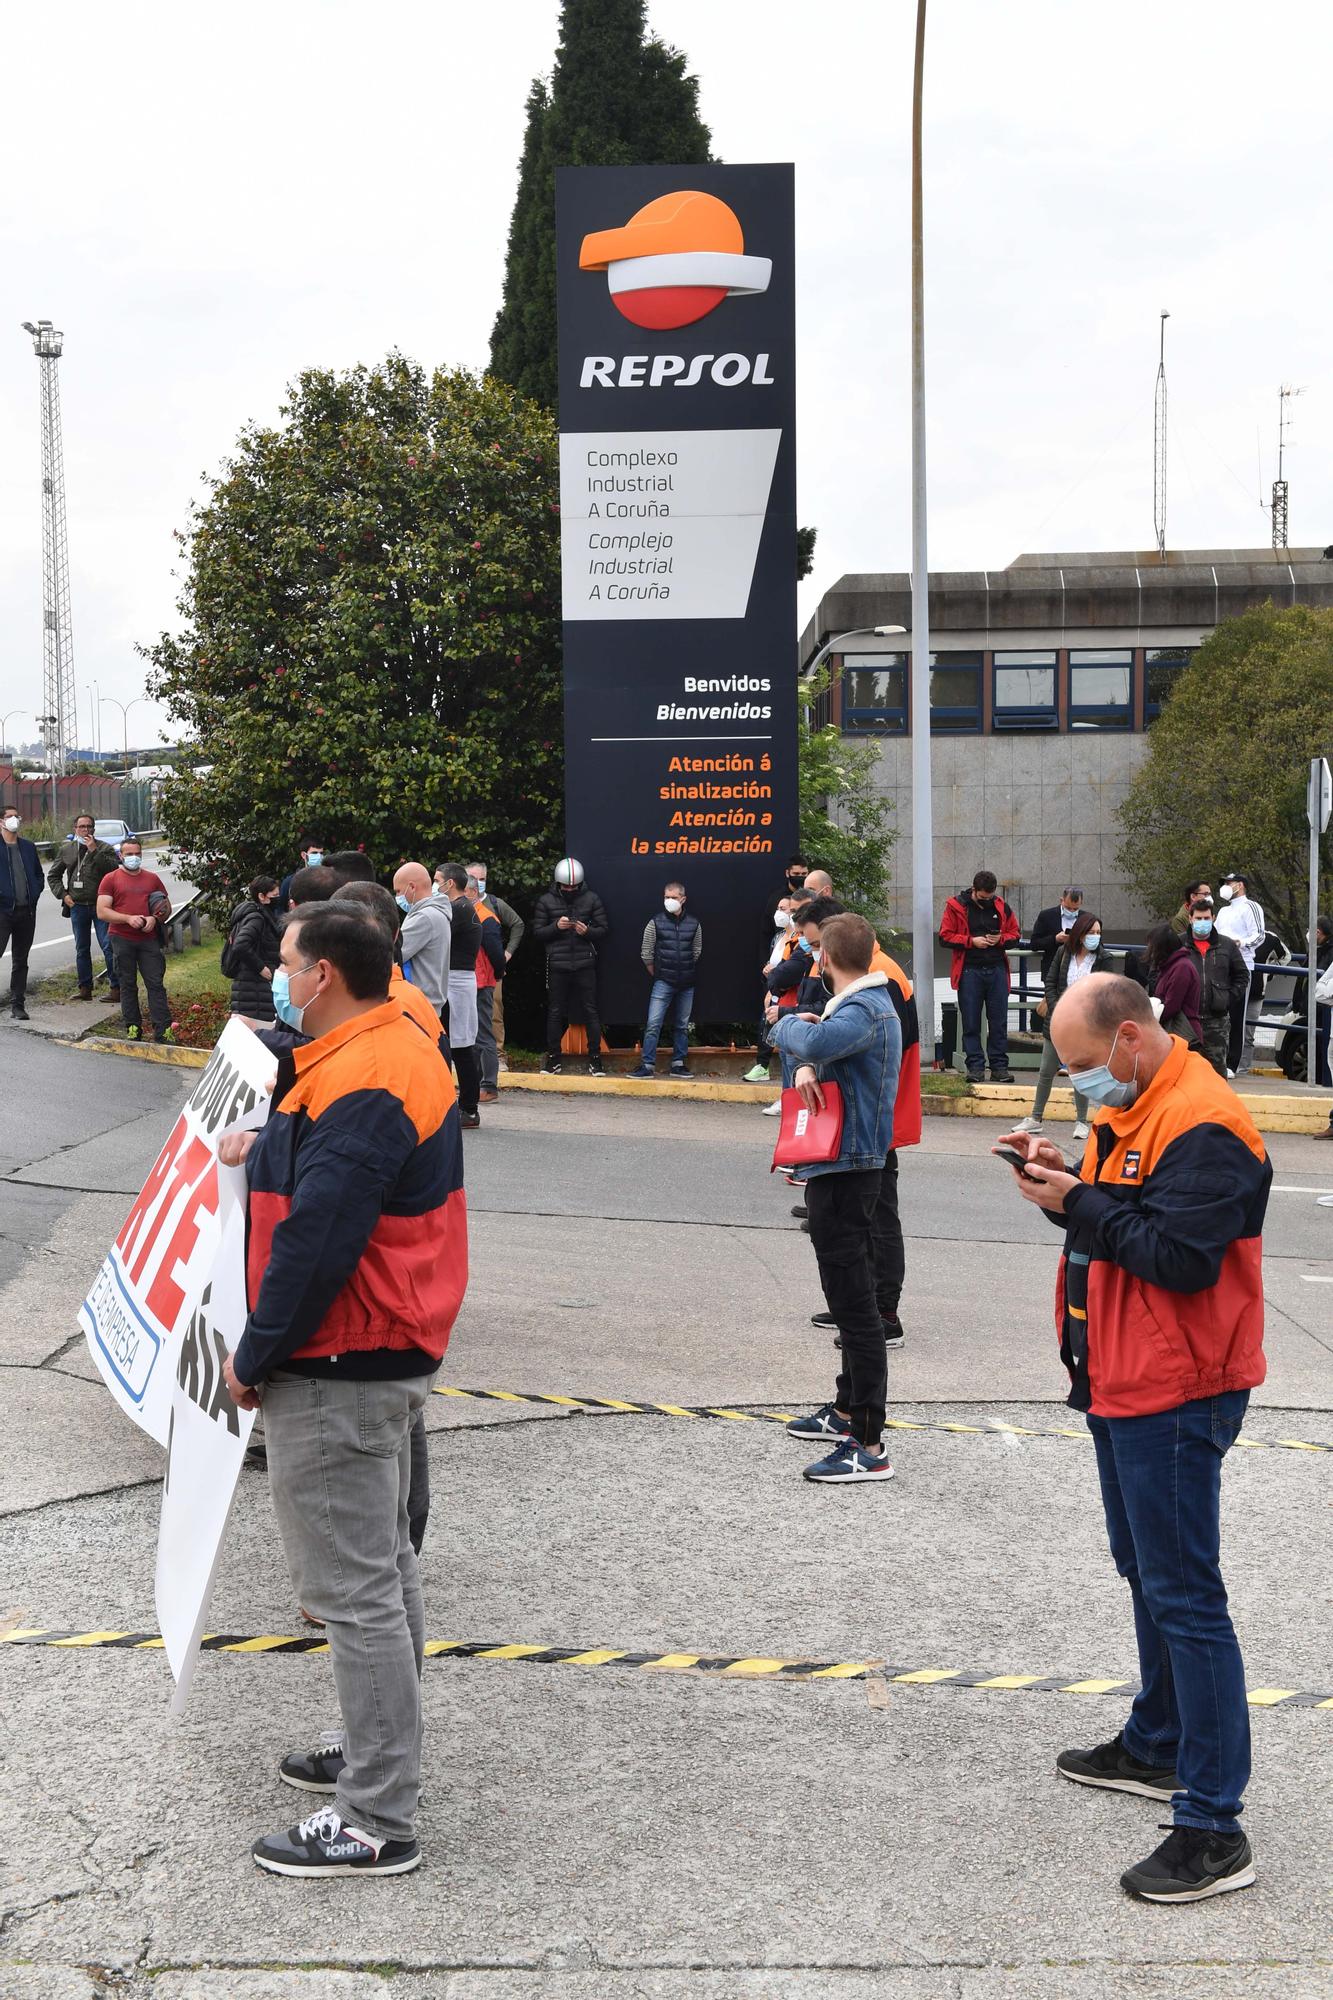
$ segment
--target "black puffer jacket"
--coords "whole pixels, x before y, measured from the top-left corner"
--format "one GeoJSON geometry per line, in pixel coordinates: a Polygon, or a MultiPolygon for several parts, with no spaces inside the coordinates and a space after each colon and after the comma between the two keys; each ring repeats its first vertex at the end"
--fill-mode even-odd
{"type": "Polygon", "coordinates": [[[229,939],[237,969],[232,979],[230,1005],[231,1012],[266,1021],[275,1020],[270,981],[264,978],[262,970],[266,966],[271,973],[279,963],[280,933],[275,911],[248,898],[233,911],[229,926],[229,939]]]}
{"type": "Polygon", "coordinates": [[[544,893],[535,906],[533,924],[534,935],[547,949],[548,966],[562,970],[573,970],[595,963],[598,943],[608,934],[609,924],[601,899],[585,885],[570,896],[555,888],[544,893]],[[561,931],[558,920],[566,916],[571,919],[571,928],[561,931]],[[587,925],[587,932],[581,936],[572,925],[580,921],[587,925]]]}

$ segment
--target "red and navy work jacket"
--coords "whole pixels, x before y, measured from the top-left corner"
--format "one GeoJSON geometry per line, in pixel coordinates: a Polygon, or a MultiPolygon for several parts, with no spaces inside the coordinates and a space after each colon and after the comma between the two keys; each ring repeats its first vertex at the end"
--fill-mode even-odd
{"type": "Polygon", "coordinates": [[[1124,1109],[1100,1112],[1087,1143],[1078,1186],[1066,1198],[1064,1216],[1051,1217],[1068,1231],[1057,1282],[1056,1320],[1074,1407],[1114,1418],[1158,1413],[1194,1400],[1256,1387],[1265,1379],[1261,1235],[1273,1173],[1260,1136],[1239,1098],[1206,1060],[1173,1036],[1171,1052],[1140,1098],[1124,1109]]]}
{"type": "Polygon", "coordinates": [[[273,1110],[246,1159],[249,1193],[247,1272],[249,1316],[233,1362],[241,1381],[254,1384],[279,1367],[348,1357],[347,1373],[428,1373],[443,1355],[468,1281],[467,1231],[459,1115],[452,1076],[427,1032],[393,999],[295,1050],[280,1074],[273,1110]]]}

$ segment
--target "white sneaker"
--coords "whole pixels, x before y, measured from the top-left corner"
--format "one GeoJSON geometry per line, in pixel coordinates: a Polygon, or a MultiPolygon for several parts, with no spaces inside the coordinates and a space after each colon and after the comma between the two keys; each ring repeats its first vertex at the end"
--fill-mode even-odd
{"type": "Polygon", "coordinates": [[[1030,1115],[1017,1122],[1012,1129],[1018,1133],[1033,1134],[1041,1133],[1043,1129],[1043,1121],[1030,1115]]]}
{"type": "Polygon", "coordinates": [[[772,1116],[780,1116],[782,1108],[782,1101],[780,1097],[772,1103],[764,1107],[761,1115],[772,1116]]]}
{"type": "Polygon", "coordinates": [[[1075,1123],[1073,1130],[1073,1139],[1078,1140],[1086,1140],[1090,1132],[1090,1126],[1084,1121],[1080,1120],[1075,1123]]]}

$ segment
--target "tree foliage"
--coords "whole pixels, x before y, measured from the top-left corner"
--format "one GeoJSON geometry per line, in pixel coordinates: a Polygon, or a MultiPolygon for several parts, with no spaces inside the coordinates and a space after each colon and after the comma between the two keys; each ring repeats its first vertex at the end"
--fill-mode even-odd
{"type": "MultiPolygon", "coordinates": [[[[1308,894],[1308,827],[1305,807],[1309,759],[1328,751],[1333,733],[1333,611],[1294,606],[1278,608],[1269,602],[1217,627],[1181,674],[1148,739],[1148,753],[1119,812],[1126,836],[1116,860],[1145,906],[1164,915],[1178,908],[1186,882],[1243,868],[1270,922],[1294,948],[1305,939],[1308,894]]],[[[1333,832],[1324,836],[1321,853],[1324,896],[1333,885],[1333,832]]]]}
{"type": "Polygon", "coordinates": [[[698,81],[687,73],[684,56],[647,33],[644,0],[563,0],[558,51],[550,86],[538,78],[530,89],[517,195],[510,224],[502,304],[492,334],[491,371],[523,394],[553,409],[557,400],[556,348],[555,169],[567,165],[701,164],[710,161],[710,132],[698,115],[698,81]]]}
{"type": "Polygon", "coordinates": [[[363,845],[381,873],[408,856],[432,863],[475,850],[509,890],[540,883],[561,835],[562,750],[556,435],[550,415],[500,383],[458,371],[427,374],[396,353],[375,368],[304,372],[290,390],[281,428],[248,426],[180,538],[186,553],[179,634],[164,634],[150,650],[153,689],[194,745],[193,764],[164,785],[163,820],[194,878],[220,909],[253,874],[293,865],[303,832],[315,833],[327,850],[363,845]]]}
{"type": "Polygon", "coordinates": [[[821,729],[811,726],[813,706],[830,682],[826,666],[799,687],[798,752],[800,851],[831,875],[838,899],[878,924],[884,921],[890,854],[896,837],[890,800],[874,785],[877,752],[873,744],[849,741],[832,722],[821,729]]]}

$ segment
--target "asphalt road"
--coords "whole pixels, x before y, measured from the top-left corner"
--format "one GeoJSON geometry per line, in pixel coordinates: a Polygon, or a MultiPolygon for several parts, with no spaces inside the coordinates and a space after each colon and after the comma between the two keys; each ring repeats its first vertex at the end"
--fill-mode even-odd
{"type": "MultiPolygon", "coordinates": [[[[895,1419],[892,1487],[821,1492],[800,1480],[803,1452],[775,1425],[432,1398],[433,1509],[424,1566],[428,1634],[441,1640],[773,1659],[886,1660],[922,1681],[775,1682],[637,1668],[434,1659],[426,1667],[425,1867],[396,1883],[296,1885],[255,1876],[245,1851],[253,1833],[296,1817],[272,1764],[331,1720],[332,1688],[325,1658],[213,1655],[202,1663],[184,1724],[170,1723],[160,1654],[0,1647],[7,1758],[0,1795],[0,1989],[11,2000],[148,2000],[748,2000],[1330,2000],[1333,1708],[1256,1708],[1248,1818],[1261,1884],[1193,1911],[1130,1904],[1116,1875],[1156,1843],[1159,1807],[1057,1783],[1054,1752],[1115,1733],[1125,1697],[933,1685],[930,1675],[1056,1676],[1094,1688],[1134,1672],[1128,1601],[1105,1552],[1089,1447],[1065,1412],[1049,1308],[1058,1236],[1013,1196],[986,1121],[934,1120],[903,1167],[908,1345],[891,1359],[895,1419]]],[[[819,1298],[788,1190],[767,1174],[771,1124],[746,1107],[512,1094],[467,1141],[472,1281],[441,1379],[457,1387],[790,1410],[827,1395],[833,1353],[807,1321],[819,1298]]],[[[0,1458],[0,1623],[150,1631],[161,1455],[114,1410],[72,1329],[87,1282],[193,1077],[22,1037],[22,1088],[0,1093],[0,1375],[8,1448],[0,1458]]],[[[1228,1579],[1252,1686],[1330,1692],[1330,1457],[1279,1442],[1333,1439],[1333,1217],[1314,1200],[1333,1180],[1322,1145],[1278,1136],[1266,1250],[1270,1375],[1246,1426],[1259,1449],[1232,1454],[1223,1490],[1228,1579]]],[[[298,1628],[263,1474],[243,1477],[213,1601],[217,1630],[278,1635],[298,1628]]]]}

